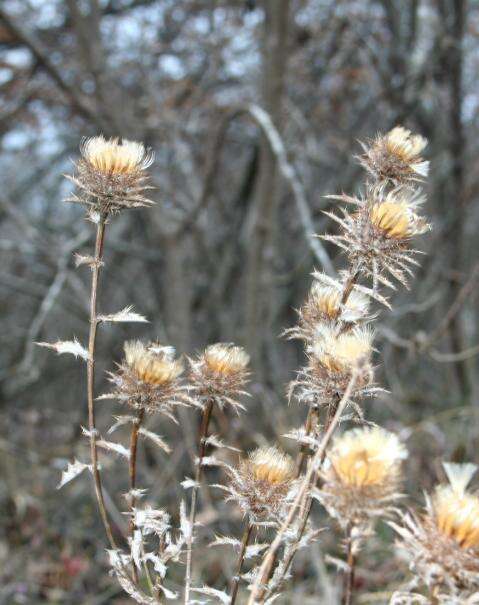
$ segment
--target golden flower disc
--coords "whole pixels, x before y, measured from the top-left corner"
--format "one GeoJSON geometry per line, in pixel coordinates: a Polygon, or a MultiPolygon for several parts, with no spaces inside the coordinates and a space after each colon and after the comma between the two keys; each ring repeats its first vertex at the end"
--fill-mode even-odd
{"type": "Polygon", "coordinates": [[[328,456],[330,462],[336,476],[343,485],[352,487],[381,486],[390,482],[394,483],[398,480],[400,473],[400,462],[407,454],[405,449],[395,434],[389,432],[379,427],[355,429],[346,432],[336,440],[328,456]]]}
{"type": "Polygon", "coordinates": [[[147,168],[153,162],[153,157],[152,153],[147,151],[142,143],[131,141],[124,139],[121,143],[117,138],[105,139],[102,135],[85,139],[82,144],[81,149],[82,154],[85,160],[92,168],[101,173],[107,175],[123,175],[134,174],[147,168]]]}
{"type": "Polygon", "coordinates": [[[255,450],[249,457],[246,463],[254,478],[258,481],[263,481],[273,485],[285,483],[294,479],[295,471],[295,466],[292,458],[275,447],[266,447],[255,450]]]}

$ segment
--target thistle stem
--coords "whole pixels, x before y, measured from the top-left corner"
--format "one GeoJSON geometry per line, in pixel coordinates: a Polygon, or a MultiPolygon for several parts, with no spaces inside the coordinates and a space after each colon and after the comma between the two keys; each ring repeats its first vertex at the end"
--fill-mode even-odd
{"type": "MultiPolygon", "coordinates": [[[[130,443],[129,472],[130,486],[130,510],[132,514],[132,517],[130,521],[130,535],[133,539],[135,528],[135,523],[133,517],[134,510],[136,503],[136,498],[132,493],[136,486],[137,453],[138,439],[140,429],[144,416],[144,410],[142,407],[138,412],[137,417],[133,423],[131,434],[130,443]]],[[[134,562],[132,562],[132,571],[134,582],[138,583],[138,573],[134,562]]]]}
{"type": "Polygon", "coordinates": [[[348,530],[347,547],[347,571],[344,578],[344,587],[343,592],[342,605],[351,605],[354,589],[356,558],[354,551],[354,542],[352,534],[354,529],[351,525],[348,530]]]}
{"type": "Polygon", "coordinates": [[[196,512],[199,486],[202,476],[202,463],[206,449],[206,443],[214,400],[210,398],[206,403],[203,410],[200,429],[198,455],[195,476],[195,483],[192,489],[189,522],[189,533],[187,543],[187,556],[185,578],[185,592],[184,601],[185,605],[189,604],[191,586],[192,558],[192,548],[194,533],[194,526],[196,518],[196,512]]]}
{"type": "Polygon", "coordinates": [[[232,581],[231,590],[230,601],[230,605],[234,605],[235,604],[239,586],[240,578],[241,573],[249,540],[251,535],[252,529],[251,523],[247,522],[243,534],[240,553],[239,553],[236,573],[232,581]]]}
{"type": "Polygon", "coordinates": [[[98,321],[97,314],[97,297],[98,293],[100,268],[102,263],[106,221],[106,215],[101,213],[97,226],[94,259],[92,266],[92,274],[90,304],[90,323],[88,347],[87,376],[88,421],[90,440],[90,450],[96,497],[101,518],[112,549],[117,549],[111,525],[107,514],[105,505],[100,471],[98,466],[97,433],[95,421],[94,396],[94,378],[96,337],[98,321]]]}

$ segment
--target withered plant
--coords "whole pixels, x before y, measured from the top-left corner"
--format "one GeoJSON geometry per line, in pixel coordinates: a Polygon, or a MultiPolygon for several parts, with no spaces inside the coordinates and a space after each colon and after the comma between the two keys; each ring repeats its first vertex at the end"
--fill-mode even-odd
{"type": "Polygon", "coordinates": [[[418,589],[427,594],[396,591],[394,603],[417,599],[430,603],[457,603],[479,596],[479,498],[466,488],[476,467],[445,465],[450,485],[441,485],[427,499],[424,513],[402,513],[396,521],[402,495],[403,462],[408,452],[395,434],[373,424],[365,417],[364,400],[382,393],[375,376],[379,359],[374,344],[374,324],[380,308],[392,309],[386,290],[410,284],[419,254],[412,241],[431,228],[420,212],[425,199],[419,187],[427,175],[428,163],[422,156],[427,141],[400,126],[365,143],[359,161],[367,173],[360,195],[329,196],[340,203],[339,212],[327,211],[338,231],[321,237],[344,250],[346,264],[335,278],[316,270],[309,295],[298,313],[298,324],[284,332],[288,337],[302,340],[306,362],[288,386],[288,398],[306,408],[304,424],[285,435],[299,447],[296,461],[277,447],[261,447],[233,462],[217,458],[210,450],[223,447],[235,451],[209,430],[215,413],[228,407],[237,414],[246,411],[243,400],[249,376],[249,355],[239,346],[217,342],[184,362],[172,348],[156,342],[126,341],[123,359],[107,376],[113,389],[97,398],[94,389],[95,349],[98,324],[109,321],[147,321],[129,308],[113,314],[98,315],[97,302],[106,226],[114,215],[124,209],[150,205],[146,171],[154,157],[141,143],[96,137],[83,141],[74,176],[70,177],[78,190],[68,200],[85,206],[88,219],[97,227],[94,255],[78,256],[77,264],[90,266],[92,273],[88,348],[75,340],[41,345],[82,357],[87,363],[88,436],[90,441],[91,464],[74,461],[63,474],[60,487],[88,468],[93,476],[99,511],[110,543],[109,560],[119,583],[135,602],[150,605],[168,600],[189,604],[204,603],[192,594],[234,605],[246,584],[249,605],[274,602],[285,590],[297,551],[317,541],[324,528],[316,527],[311,515],[313,505],[322,506],[342,532],[345,554],[342,603],[348,605],[354,600],[356,559],[381,519],[390,523],[400,537],[398,547],[408,555],[418,589]],[[167,454],[172,447],[145,425],[151,416],[178,422],[175,412],[180,405],[199,410],[198,444],[192,477],[180,482],[191,494],[189,510],[183,500],[179,505],[179,527],[175,528],[168,513],[147,500],[147,490],[137,484],[138,438],[150,439],[167,454]],[[238,552],[227,590],[197,583],[193,567],[199,534],[196,519],[204,468],[222,466],[225,481],[215,485],[244,517],[243,537],[217,536],[212,545],[233,547],[238,552]],[[119,454],[128,460],[128,486],[125,511],[130,524],[124,536],[115,534],[108,518],[98,460],[98,448],[119,454]],[[115,415],[109,434],[124,426],[130,427],[129,447],[104,439],[96,428],[95,399],[114,399],[127,413],[115,415]],[[167,569],[171,563],[185,565],[183,588],[174,590],[167,585],[167,569]],[[334,435],[340,425],[348,422],[354,427],[334,435]]]}

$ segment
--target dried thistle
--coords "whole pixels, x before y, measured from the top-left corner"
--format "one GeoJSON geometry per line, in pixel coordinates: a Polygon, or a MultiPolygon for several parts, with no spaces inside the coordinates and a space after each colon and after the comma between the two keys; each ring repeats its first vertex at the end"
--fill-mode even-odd
{"type": "Polygon", "coordinates": [[[102,396],[105,398],[115,398],[125,403],[135,410],[143,410],[149,413],[159,412],[170,416],[174,407],[178,405],[187,405],[191,402],[187,394],[187,388],[181,384],[180,378],[184,370],[183,362],[174,358],[175,351],[170,347],[162,347],[155,343],[146,345],[140,341],[129,341],[124,344],[125,359],[118,367],[118,371],[109,373],[109,378],[116,388],[114,393],[102,396]]]}
{"type": "Polygon", "coordinates": [[[250,358],[243,348],[229,344],[218,343],[209,346],[195,359],[190,360],[191,371],[190,378],[193,389],[202,405],[209,401],[214,401],[220,408],[229,403],[236,410],[245,408],[238,401],[239,396],[248,394],[243,390],[249,375],[248,366],[250,358]]]}
{"type": "Polygon", "coordinates": [[[353,204],[358,208],[353,213],[342,208],[343,217],[327,212],[328,216],[340,224],[343,233],[332,236],[326,235],[322,238],[334,243],[345,250],[352,265],[359,268],[360,272],[368,277],[372,277],[374,285],[378,280],[388,287],[393,287],[385,275],[389,274],[407,287],[407,278],[413,276],[411,266],[418,265],[415,257],[419,252],[411,247],[411,239],[428,231],[431,226],[417,212],[424,199],[419,192],[409,188],[401,187],[385,193],[382,187],[370,187],[364,197],[336,196],[331,197],[353,204]]]}
{"type": "Polygon", "coordinates": [[[410,561],[410,566],[419,581],[425,585],[436,595],[443,594],[444,599],[439,602],[448,603],[459,597],[465,600],[479,592],[479,497],[466,489],[477,467],[471,464],[443,464],[450,483],[438,486],[432,496],[426,496],[426,506],[423,515],[407,514],[402,515],[402,525],[390,523],[400,536],[398,545],[401,550],[405,551],[410,561]]]}
{"type": "Polygon", "coordinates": [[[76,163],[76,175],[67,177],[80,189],[80,194],[71,196],[67,201],[83,204],[91,211],[106,215],[120,211],[124,209],[152,205],[152,201],[144,196],[144,192],[151,187],[146,184],[147,176],[145,171],[152,163],[155,155],[141,143],[115,138],[106,139],[101,135],[96,137],[84,138],[80,146],[81,157],[76,163]]]}
{"type": "Polygon", "coordinates": [[[390,512],[392,503],[399,498],[399,490],[402,474],[402,462],[407,456],[407,451],[396,435],[378,427],[366,427],[351,430],[336,438],[328,453],[324,469],[321,473],[323,484],[318,497],[333,517],[337,519],[342,527],[353,526],[357,528],[367,527],[375,517],[383,516],[390,512]]]}
{"type": "Polygon", "coordinates": [[[237,468],[225,467],[230,480],[226,490],[229,495],[228,499],[236,502],[244,514],[248,515],[250,524],[260,521],[276,521],[280,518],[288,500],[288,495],[295,484],[295,465],[293,459],[276,447],[263,447],[255,450],[245,459],[241,461],[237,468]]]}
{"type": "Polygon", "coordinates": [[[421,154],[427,145],[427,140],[422,136],[412,134],[410,130],[398,125],[385,135],[380,134],[366,144],[361,144],[365,153],[359,159],[361,164],[373,177],[378,182],[390,182],[395,185],[421,180],[427,176],[429,163],[422,158],[421,154]]]}
{"type": "Polygon", "coordinates": [[[290,338],[297,338],[302,339],[309,343],[314,340],[317,335],[317,330],[325,324],[332,326],[340,322],[344,324],[352,324],[365,318],[369,308],[369,300],[367,296],[353,289],[344,305],[342,301],[343,291],[343,284],[335,280],[329,279],[326,285],[318,276],[311,288],[307,300],[298,312],[299,321],[297,326],[286,332],[290,338]]]}
{"type": "MultiPolygon", "coordinates": [[[[332,405],[339,400],[346,389],[354,371],[356,378],[352,398],[371,396],[376,394],[380,390],[372,384],[374,375],[371,359],[373,350],[372,345],[373,333],[367,328],[357,327],[347,332],[337,334],[337,330],[325,326],[321,329],[317,328],[315,338],[309,349],[308,356],[308,364],[298,372],[297,379],[290,383],[289,392],[290,397],[294,394],[300,402],[315,407],[328,406],[332,405]]],[[[358,414],[362,415],[360,409],[353,404],[358,414]]]]}

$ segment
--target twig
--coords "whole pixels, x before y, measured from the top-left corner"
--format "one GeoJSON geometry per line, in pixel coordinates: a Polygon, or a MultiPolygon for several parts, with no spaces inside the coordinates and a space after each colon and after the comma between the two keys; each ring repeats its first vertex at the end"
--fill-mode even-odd
{"type": "Polygon", "coordinates": [[[347,531],[347,571],[344,578],[344,587],[342,601],[342,605],[351,605],[354,588],[356,557],[354,551],[354,544],[353,533],[354,527],[350,526],[347,531]]]}
{"type": "Polygon", "coordinates": [[[208,429],[214,402],[213,399],[208,399],[203,410],[200,430],[198,459],[195,474],[195,483],[192,488],[192,492],[190,509],[189,524],[190,528],[187,543],[187,556],[185,578],[185,590],[184,601],[185,605],[189,604],[191,586],[192,556],[192,548],[194,533],[194,526],[195,522],[199,484],[202,476],[202,462],[205,454],[208,429]]]}
{"type": "MultiPolygon", "coordinates": [[[[133,493],[136,486],[137,451],[139,431],[144,417],[144,410],[142,407],[138,412],[137,417],[133,423],[131,434],[130,443],[129,471],[130,487],[130,508],[132,515],[130,522],[130,534],[132,538],[135,530],[134,514],[134,510],[136,503],[136,498],[133,493]]],[[[138,583],[138,575],[134,561],[132,563],[132,571],[134,582],[138,583]]]]}
{"type": "Polygon", "coordinates": [[[327,446],[331,437],[338,425],[342,414],[347,404],[352,391],[357,380],[357,372],[354,372],[339,404],[332,420],[321,441],[317,450],[311,460],[302,483],[285,519],[264,557],[253,585],[248,603],[248,605],[255,605],[257,596],[259,592],[261,580],[273,561],[286,533],[291,525],[296,515],[297,511],[305,497],[309,488],[312,477],[318,471],[327,446]]]}
{"type": "Polygon", "coordinates": [[[106,216],[102,214],[97,225],[94,259],[92,270],[91,295],[90,302],[90,324],[88,348],[87,375],[88,423],[89,425],[90,447],[92,466],[92,472],[94,480],[96,497],[101,518],[109,541],[112,548],[116,550],[117,546],[108,517],[105,506],[100,472],[98,465],[98,456],[96,440],[97,436],[95,421],[94,398],[94,366],[96,335],[98,323],[97,314],[97,300],[99,276],[102,261],[105,230],[106,216]]]}
{"type": "Polygon", "coordinates": [[[241,573],[249,540],[251,534],[252,528],[251,523],[247,522],[243,534],[240,553],[239,553],[236,573],[232,581],[231,590],[230,601],[230,605],[234,605],[235,604],[238,591],[241,573]]]}

